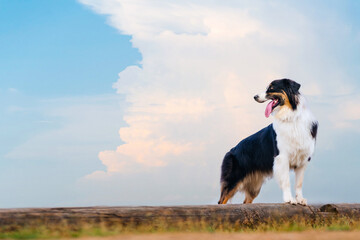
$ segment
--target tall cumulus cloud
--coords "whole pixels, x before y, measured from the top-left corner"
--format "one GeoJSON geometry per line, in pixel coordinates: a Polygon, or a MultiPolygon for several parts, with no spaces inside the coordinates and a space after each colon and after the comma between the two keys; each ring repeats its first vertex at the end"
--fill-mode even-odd
{"type": "MultiPolygon", "coordinates": [[[[264,2],[248,1],[164,1],[130,0],[79,0],[96,12],[108,16],[108,23],[124,34],[131,36],[133,47],[138,48],[143,57],[139,66],[130,66],[120,73],[114,87],[118,93],[124,95],[128,104],[124,117],[127,125],[119,130],[119,134],[124,143],[116,148],[99,152],[99,158],[108,170],[91,173],[82,179],[82,184],[103,182],[118,184],[118,202],[131,203],[131,198],[141,197],[144,202],[160,202],[164,203],[181,202],[212,202],[217,198],[220,166],[223,155],[240,140],[270,123],[263,113],[265,106],[255,102],[252,96],[264,90],[270,80],[287,77],[302,83],[302,92],[307,95],[311,106],[320,121],[322,129],[348,129],[359,131],[359,111],[352,111],[353,102],[360,100],[355,91],[358,87],[355,80],[339,60],[339,52],[335,49],[344,44],[357,44],[360,40],[347,40],[353,33],[349,24],[338,19],[327,20],[307,13],[305,8],[277,1],[264,2]],[[337,114],[329,119],[328,112],[336,110],[337,114]],[[143,194],[129,191],[136,186],[143,194]],[[156,193],[156,197],[149,197],[147,192],[156,193]],[[335,33],[343,35],[335,41],[335,33]]],[[[334,140],[322,137],[320,128],[319,148],[325,148],[334,140]]]]}

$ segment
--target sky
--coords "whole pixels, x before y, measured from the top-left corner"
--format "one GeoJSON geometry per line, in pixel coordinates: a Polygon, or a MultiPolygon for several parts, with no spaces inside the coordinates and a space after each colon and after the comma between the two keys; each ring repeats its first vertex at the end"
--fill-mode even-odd
{"type": "MultiPolygon", "coordinates": [[[[60,1],[32,0],[0,0],[0,192],[0,208],[19,207],[156,205],[214,204],[218,202],[220,169],[223,156],[242,139],[270,124],[273,119],[264,117],[265,105],[256,103],[252,96],[263,91],[273,79],[290,78],[302,84],[300,91],[307,98],[308,106],[320,122],[316,150],[305,174],[304,195],[310,203],[347,202],[360,202],[360,191],[355,187],[360,181],[359,143],[360,139],[360,30],[360,1],[235,1],[96,0],[64,0],[60,1]]],[[[275,181],[268,179],[255,202],[281,202],[281,192],[275,181]]],[[[231,203],[241,203],[244,196],[238,193],[231,203]]]]}

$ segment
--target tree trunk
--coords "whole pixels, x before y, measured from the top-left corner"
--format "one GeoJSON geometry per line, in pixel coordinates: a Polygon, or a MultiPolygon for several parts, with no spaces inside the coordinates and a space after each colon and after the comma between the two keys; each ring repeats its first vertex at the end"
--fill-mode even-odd
{"type": "Polygon", "coordinates": [[[21,227],[28,226],[61,226],[68,225],[81,227],[84,223],[91,226],[99,225],[114,226],[127,226],[125,225],[140,226],[144,225],[151,226],[156,226],[160,224],[170,226],[185,222],[207,224],[213,226],[219,226],[219,224],[236,224],[239,226],[252,226],[261,223],[277,222],[302,219],[309,222],[324,221],[340,217],[350,218],[356,220],[360,220],[360,204],[333,204],[304,206],[285,204],[250,204],[232,205],[212,205],[190,206],[165,206],[153,207],[149,206],[131,207],[87,207],[65,208],[44,208],[10,209],[0,209],[0,227],[13,226],[21,227]]]}

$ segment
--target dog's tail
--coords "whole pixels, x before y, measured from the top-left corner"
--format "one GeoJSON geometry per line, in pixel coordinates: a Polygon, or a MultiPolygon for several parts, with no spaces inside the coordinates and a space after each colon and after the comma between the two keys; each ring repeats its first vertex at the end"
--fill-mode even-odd
{"type": "Polygon", "coordinates": [[[240,181],[243,177],[242,174],[243,176],[244,171],[241,171],[241,169],[239,165],[239,163],[231,152],[228,152],[225,156],[222,163],[221,170],[221,180],[220,178],[221,186],[221,194],[220,199],[217,204],[226,204],[229,199],[233,197],[237,189],[237,186],[240,181]]]}

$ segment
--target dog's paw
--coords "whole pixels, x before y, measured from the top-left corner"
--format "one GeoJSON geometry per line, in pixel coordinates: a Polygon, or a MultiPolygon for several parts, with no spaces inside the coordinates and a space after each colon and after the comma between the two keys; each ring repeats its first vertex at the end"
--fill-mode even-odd
{"type": "Polygon", "coordinates": [[[302,198],[298,197],[296,198],[297,204],[299,204],[305,206],[307,205],[307,200],[305,198],[301,197],[302,198]]]}
{"type": "Polygon", "coordinates": [[[290,197],[292,198],[286,199],[283,201],[287,204],[296,205],[297,203],[297,202],[294,198],[290,197]]]}

